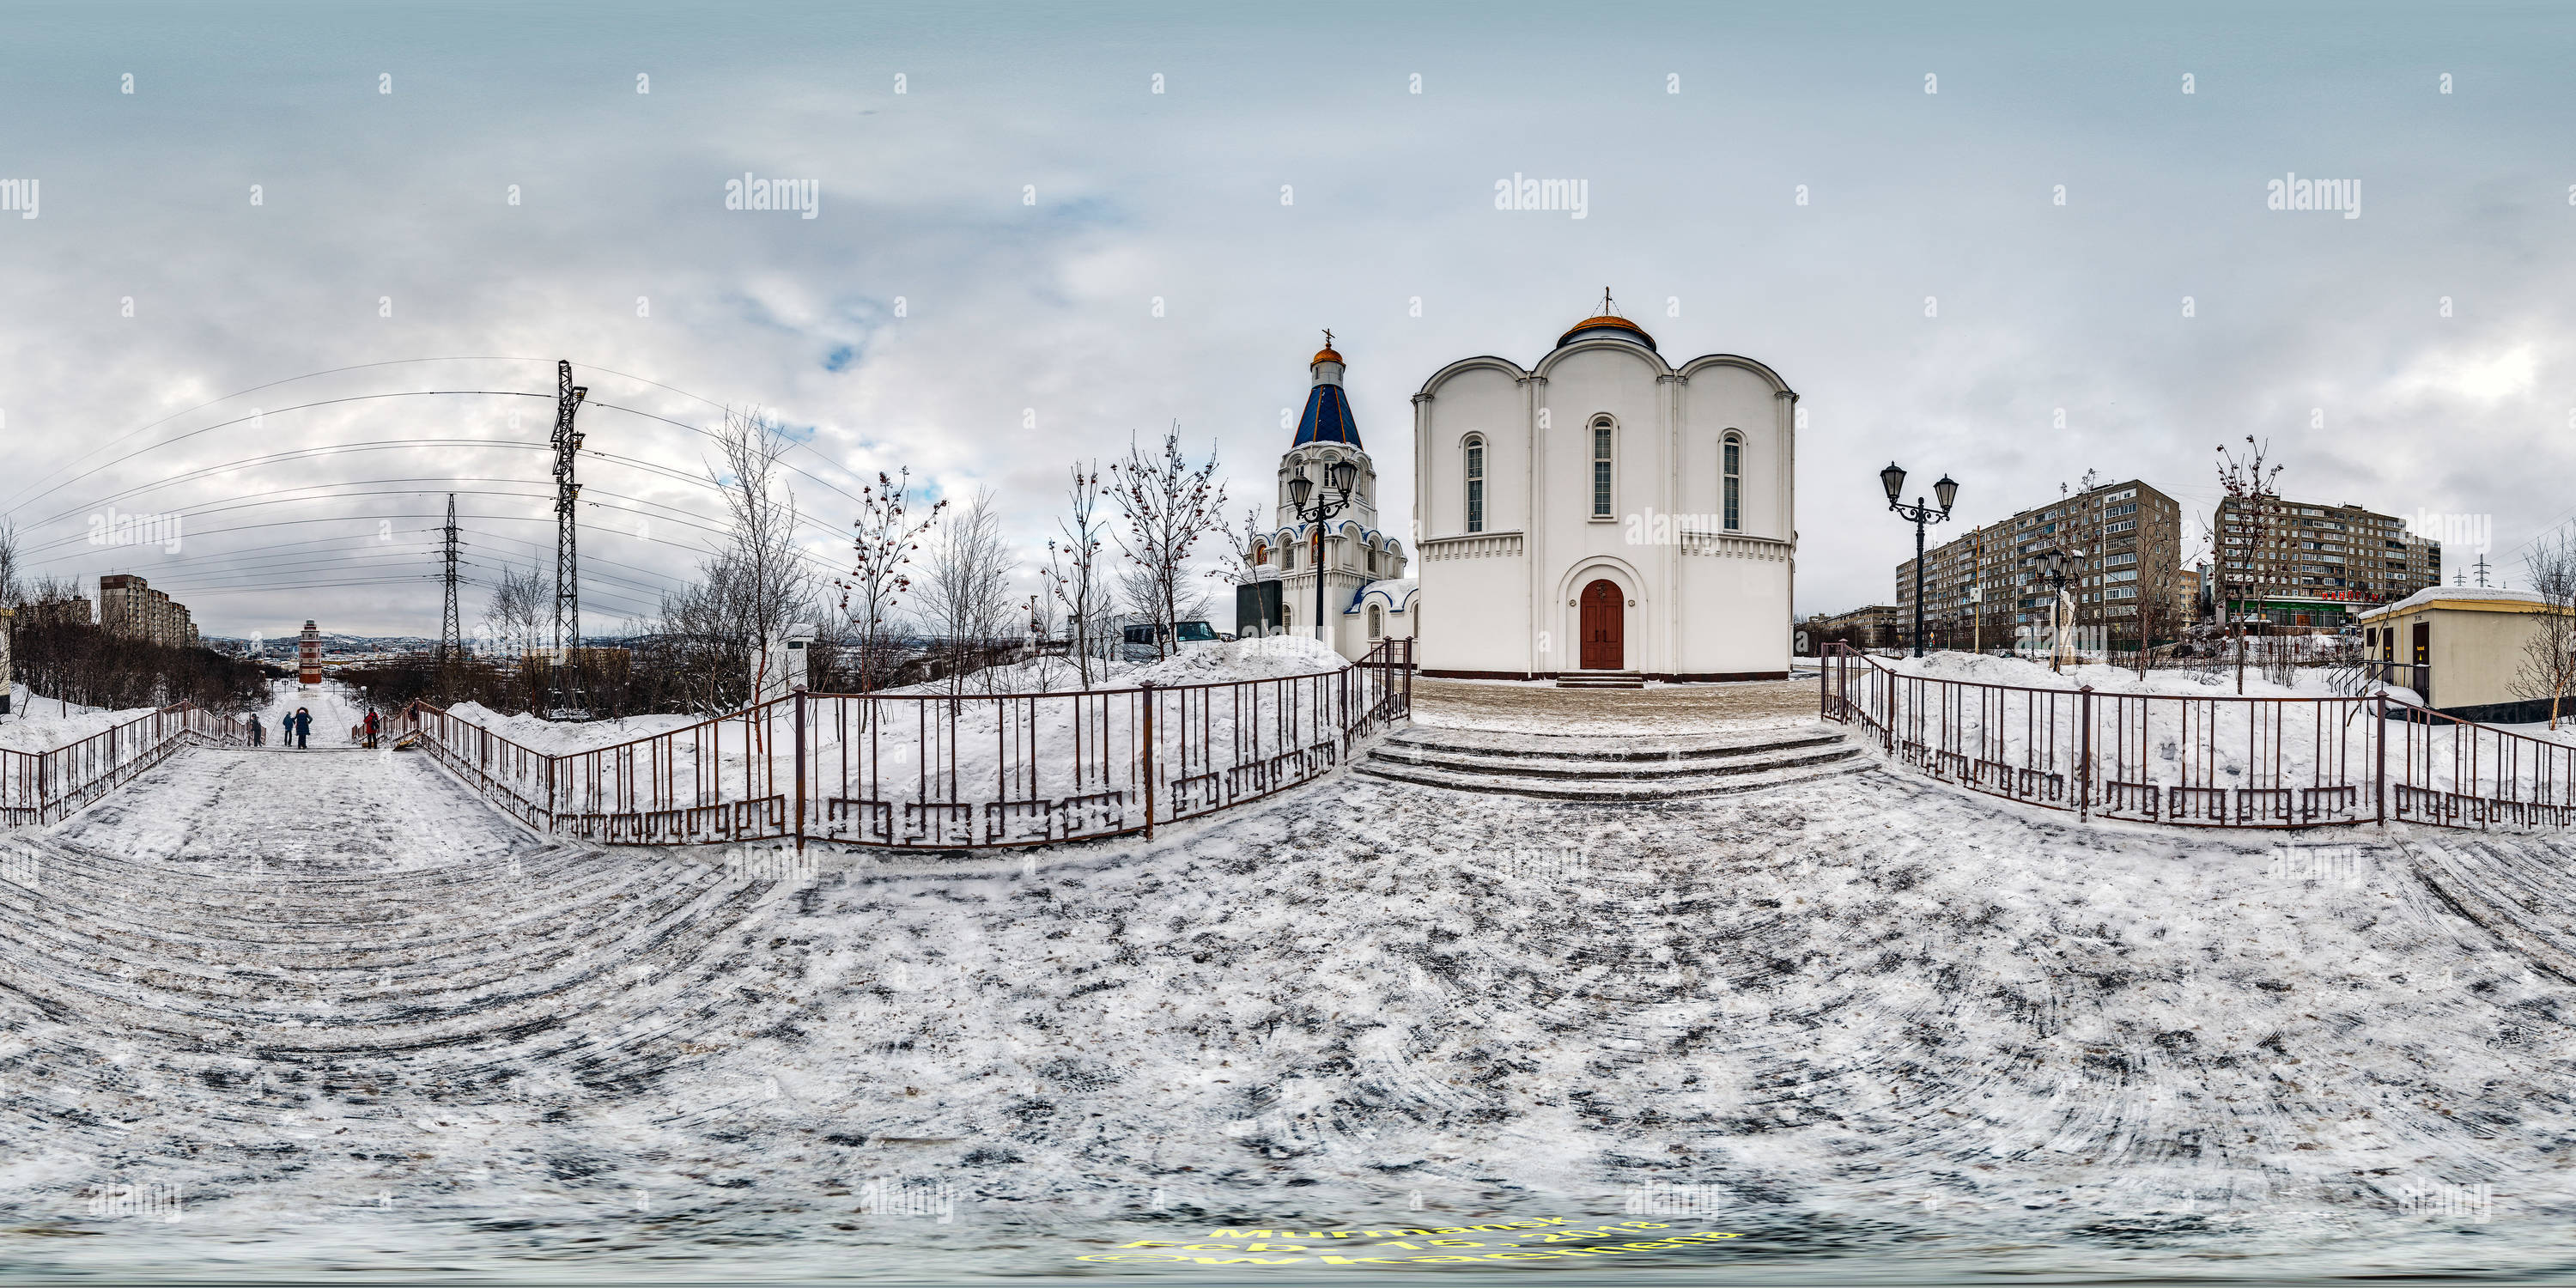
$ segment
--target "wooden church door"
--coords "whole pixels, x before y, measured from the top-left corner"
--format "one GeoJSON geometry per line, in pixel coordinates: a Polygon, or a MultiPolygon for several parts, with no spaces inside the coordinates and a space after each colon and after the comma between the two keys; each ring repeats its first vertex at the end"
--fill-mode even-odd
{"type": "Polygon", "coordinates": [[[1580,596],[1580,668],[1587,670],[1617,670],[1624,669],[1622,592],[1613,582],[1603,579],[1590,582],[1580,596]]]}

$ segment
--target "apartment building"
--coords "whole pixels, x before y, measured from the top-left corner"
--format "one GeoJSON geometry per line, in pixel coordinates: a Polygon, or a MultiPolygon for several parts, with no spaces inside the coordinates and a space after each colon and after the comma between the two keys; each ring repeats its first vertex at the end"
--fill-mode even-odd
{"type": "MultiPolygon", "coordinates": [[[[2111,648],[2134,648],[2142,635],[2156,643],[2174,639],[2192,620],[2196,582],[2180,561],[2184,546],[2181,506],[2168,495],[2135,479],[2094,488],[2027,509],[1927,550],[1924,561],[1924,610],[1928,646],[1991,650],[2012,645],[2018,635],[2048,630],[2055,591],[2042,575],[2041,556],[2055,551],[2074,556],[2075,627],[2093,633],[2111,648]]],[[[1897,607],[1902,630],[1911,630],[1915,574],[1911,558],[1897,566],[1897,607]]]]}
{"type": "Polygon", "coordinates": [[[2441,544],[2409,533],[2404,520],[2348,503],[2333,505],[2274,498],[2259,513],[2241,499],[2223,498],[2215,516],[2220,554],[2214,581],[2228,618],[2282,627],[2339,629],[2356,620],[2364,609],[2397,602],[2441,582],[2441,544]]]}
{"type": "Polygon", "coordinates": [[[160,591],[151,589],[143,577],[112,573],[99,578],[99,624],[109,632],[168,646],[187,646],[197,644],[200,636],[188,609],[160,591]]]}
{"type": "Polygon", "coordinates": [[[1809,618],[1808,629],[1815,638],[1821,640],[1840,640],[1862,649],[1888,648],[1910,643],[1910,617],[1901,618],[1895,605],[1871,605],[1835,615],[1818,614],[1809,618]]]}

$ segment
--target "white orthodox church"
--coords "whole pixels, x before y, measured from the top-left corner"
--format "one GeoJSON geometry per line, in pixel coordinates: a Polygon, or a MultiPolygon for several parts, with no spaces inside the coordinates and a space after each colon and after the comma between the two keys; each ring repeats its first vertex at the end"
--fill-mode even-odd
{"type": "Polygon", "coordinates": [[[1253,552],[1259,578],[1280,582],[1285,633],[1312,638],[1317,634],[1317,577],[1322,576],[1324,636],[1344,657],[1361,659],[1383,639],[1414,636],[1418,619],[1416,584],[1405,575],[1408,559],[1404,542],[1380,530],[1376,471],[1360,437],[1343,384],[1345,363],[1328,344],[1312,357],[1310,392],[1291,447],[1279,465],[1274,530],[1253,552]],[[1356,482],[1343,509],[1323,522],[1322,567],[1315,566],[1314,525],[1300,517],[1292,498],[1291,480],[1303,475],[1324,498],[1345,499],[1329,491],[1332,467],[1342,464],[1355,466],[1356,482]]]}
{"type": "Polygon", "coordinates": [[[1673,367],[1642,328],[1614,313],[1606,294],[1600,314],[1578,323],[1531,369],[1491,355],[1464,359],[1433,373],[1415,396],[1415,528],[1420,590],[1440,611],[1427,629],[1411,611],[1424,675],[1629,683],[1641,679],[1701,681],[1787,676],[1796,535],[1793,506],[1795,393],[1763,363],[1733,355],[1707,355],[1673,367]]]}

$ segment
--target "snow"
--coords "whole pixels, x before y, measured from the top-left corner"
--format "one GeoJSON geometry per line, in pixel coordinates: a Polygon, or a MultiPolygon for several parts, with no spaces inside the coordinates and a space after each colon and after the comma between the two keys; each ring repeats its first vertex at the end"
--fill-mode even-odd
{"type": "MultiPolygon", "coordinates": [[[[1652,1266],[1710,1277],[1959,1278],[1970,1274],[2291,1277],[2465,1268],[2538,1275],[2576,1253],[2561,1145],[2576,1129],[2566,1085],[2576,992],[2425,881],[2531,881],[2544,909],[2568,906],[2558,842],[2389,827],[2281,839],[2093,825],[1884,772],[1707,801],[1611,808],[1467,795],[1345,776],[1159,836],[984,859],[588,850],[484,835],[507,855],[368,821],[383,805],[298,783],[315,762],[192,749],[118,798],[138,815],[224,785],[356,847],[299,851],[246,880],[213,851],[265,843],[245,829],[176,851],[93,814],[38,835],[0,875],[0,1219],[18,1272],[296,1279],[357,1266],[465,1277],[710,1278],[1067,1276],[1132,1240],[1205,1241],[1215,1227],[1414,1228],[1544,1219],[1661,1221],[1743,1234],[1719,1251],[1638,1254],[1652,1266]],[[91,1215],[80,1196],[105,1183],[179,1186],[184,1220],[91,1215]]],[[[188,805],[209,828],[262,811],[188,805]]],[[[1255,1270],[1303,1283],[1313,1251],[1304,1260],[1255,1270]]]]}
{"type": "Polygon", "coordinates": [[[2436,585],[2419,591],[2396,603],[2368,611],[2362,617],[2371,618],[2409,611],[2437,601],[2475,601],[2525,604],[2537,609],[2547,603],[2542,596],[2533,591],[2482,587],[2444,586],[2436,585]]]}
{"type": "MultiPolygon", "coordinates": [[[[2045,661],[1958,651],[1931,651],[1921,658],[1876,659],[1880,665],[1904,674],[1965,682],[2072,691],[2091,686],[2097,693],[2166,694],[2196,697],[2238,696],[2234,663],[2208,669],[2150,667],[2143,677],[2130,668],[2094,663],[2069,665],[2053,672],[2045,661]]],[[[2294,668],[2290,685],[2280,685],[2264,677],[2261,666],[2250,660],[2245,668],[2243,697],[2345,697],[2332,687],[2330,669],[2319,665],[2294,668]]]]}
{"type": "MultiPolygon", "coordinates": [[[[1067,826],[1042,804],[1014,826],[1094,831],[1143,822],[1144,790],[1135,748],[1142,732],[1143,681],[1167,686],[1155,698],[1157,755],[1166,781],[1161,812],[1170,813],[1178,791],[1168,780],[1194,776],[1193,793],[1214,795],[1213,772],[1254,765],[1266,783],[1272,758],[1336,738],[1347,662],[1313,639],[1276,638],[1186,647],[1176,657],[1123,671],[1116,689],[984,693],[973,676],[964,694],[952,700],[942,685],[913,686],[864,698],[815,695],[807,706],[808,834],[958,844],[990,835],[983,802],[1067,802],[1081,822],[1067,826]],[[919,821],[906,820],[912,805],[929,811],[919,821]]],[[[448,714],[542,756],[584,756],[549,782],[542,761],[486,757],[487,747],[458,739],[450,753],[509,786],[524,801],[570,814],[650,812],[777,796],[791,796],[797,768],[791,705],[764,707],[756,720],[651,716],[585,724],[547,722],[528,715],[504,716],[467,702],[448,714]]],[[[1376,696],[1367,682],[1349,684],[1358,704],[1376,696]]]]}
{"type": "Polygon", "coordinates": [[[543,755],[571,755],[634,741],[703,723],[702,717],[678,714],[653,714],[582,722],[546,720],[531,713],[502,714],[470,701],[447,708],[448,714],[543,755]]]}
{"type": "Polygon", "coordinates": [[[63,703],[53,698],[36,696],[24,685],[13,686],[12,714],[0,720],[0,749],[31,752],[51,750],[68,746],[117,726],[153,713],[154,708],[148,707],[120,710],[110,710],[63,703]]]}
{"type": "Polygon", "coordinates": [[[1131,686],[1149,683],[1166,686],[1206,684],[1282,678],[1339,671],[1353,665],[1324,642],[1302,636],[1275,636],[1181,647],[1173,656],[1121,676],[1121,683],[1131,686]]]}

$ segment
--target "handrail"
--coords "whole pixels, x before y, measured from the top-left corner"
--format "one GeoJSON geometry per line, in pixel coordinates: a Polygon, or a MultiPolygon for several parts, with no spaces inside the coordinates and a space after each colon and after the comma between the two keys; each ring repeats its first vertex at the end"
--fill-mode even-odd
{"type": "Polygon", "coordinates": [[[38,824],[60,820],[104,796],[111,789],[163,760],[188,738],[224,743],[247,739],[233,718],[216,716],[187,700],[145,713],[56,747],[33,750],[0,748],[0,826],[38,824]]]}
{"type": "Polygon", "coordinates": [[[2098,692],[1908,674],[1839,644],[1827,646],[1819,676],[1819,718],[1863,726],[1884,753],[1937,779],[2029,804],[2112,818],[2200,827],[2300,828],[2390,820],[2456,827],[2576,826],[2576,746],[2478,723],[2392,699],[2384,688],[2367,694],[2307,697],[2098,692]]]}
{"type": "Polygon", "coordinates": [[[542,831],[569,833],[613,844],[677,844],[809,837],[900,848],[996,848],[1140,832],[1280,791],[1347,760],[1354,739],[1410,715],[1413,640],[1383,639],[1356,663],[1335,670],[1272,678],[1031,693],[844,694],[801,691],[664,731],[577,751],[544,753],[426,701],[412,702],[392,722],[488,799],[542,831]]]}

